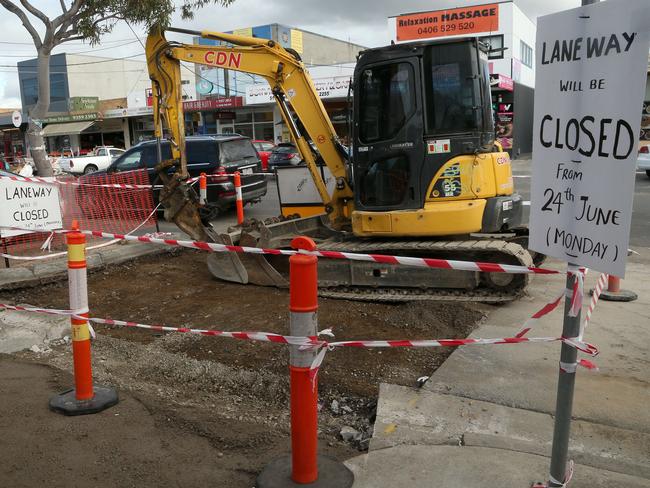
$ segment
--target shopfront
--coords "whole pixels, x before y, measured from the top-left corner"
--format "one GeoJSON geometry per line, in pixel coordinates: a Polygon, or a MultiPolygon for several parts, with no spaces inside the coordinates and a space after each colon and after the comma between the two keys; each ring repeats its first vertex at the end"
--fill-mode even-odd
{"type": "Polygon", "coordinates": [[[0,160],[11,162],[16,158],[26,155],[25,146],[25,132],[28,124],[23,123],[24,118],[18,109],[15,111],[0,113],[0,160]]]}
{"type": "Polygon", "coordinates": [[[273,105],[261,107],[243,107],[243,97],[237,96],[228,97],[220,97],[208,98],[200,100],[183,102],[183,108],[186,118],[186,133],[213,134],[229,134],[234,133],[243,135],[255,140],[274,140],[274,114],[273,105]],[[197,121],[196,114],[200,114],[197,121]]]}
{"type": "MultiPolygon", "coordinates": [[[[281,117],[271,90],[268,84],[254,84],[246,87],[245,108],[235,113],[239,120],[234,122],[236,132],[249,129],[246,124],[253,124],[255,131],[255,138],[259,139],[260,131],[264,135],[263,139],[277,142],[279,137],[284,143],[290,140],[289,131],[281,117]],[[250,120],[251,116],[246,114],[248,112],[252,113],[252,122],[250,120]]],[[[347,98],[350,80],[350,76],[334,76],[334,77],[313,78],[314,85],[318,94],[339,138],[345,142],[348,136],[347,98]]]]}

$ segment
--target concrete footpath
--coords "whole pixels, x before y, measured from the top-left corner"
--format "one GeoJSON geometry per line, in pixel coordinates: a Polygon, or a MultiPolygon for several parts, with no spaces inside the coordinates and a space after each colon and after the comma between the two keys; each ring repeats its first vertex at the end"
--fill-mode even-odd
{"type": "MultiPolygon", "coordinates": [[[[469,346],[456,350],[421,389],[381,384],[377,417],[369,452],[347,462],[356,474],[355,488],[407,486],[414,488],[429,486],[473,488],[495,484],[501,487],[525,487],[536,481],[546,481],[549,467],[557,384],[560,343],[486,346],[469,346]]],[[[600,355],[592,359],[601,370],[597,372],[578,369],[571,436],[570,457],[577,465],[569,488],[610,486],[625,487],[650,487],[650,326],[650,249],[637,249],[641,254],[630,259],[623,287],[638,292],[639,300],[629,303],[599,302],[584,339],[599,347],[600,355]]],[[[484,338],[512,336],[526,319],[558,294],[564,286],[564,275],[541,275],[533,279],[528,296],[516,302],[495,308],[486,321],[470,336],[484,338]]],[[[562,310],[557,310],[539,321],[529,336],[559,336],[562,329],[562,310]]],[[[586,280],[587,287],[593,286],[599,274],[591,271],[586,280]]],[[[545,266],[560,269],[560,263],[552,261],[545,266]]]]}

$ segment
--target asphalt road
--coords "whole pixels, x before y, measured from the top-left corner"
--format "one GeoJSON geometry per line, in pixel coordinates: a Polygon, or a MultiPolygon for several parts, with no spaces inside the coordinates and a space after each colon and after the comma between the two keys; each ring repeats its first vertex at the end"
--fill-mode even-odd
{"type": "MultiPolygon", "coordinates": [[[[630,247],[650,247],[650,179],[646,176],[645,171],[637,171],[634,193],[634,201],[632,222],[630,240],[630,247]]],[[[522,195],[525,201],[530,201],[531,171],[531,160],[513,160],[513,174],[515,187],[516,191],[522,195]]],[[[524,211],[525,213],[525,221],[528,221],[530,207],[526,206],[524,211]]]]}

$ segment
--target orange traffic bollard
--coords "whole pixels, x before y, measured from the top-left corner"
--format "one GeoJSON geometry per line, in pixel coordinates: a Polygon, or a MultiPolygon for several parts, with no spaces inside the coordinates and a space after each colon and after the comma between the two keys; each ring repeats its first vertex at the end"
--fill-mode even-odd
{"type": "Polygon", "coordinates": [[[206,173],[202,172],[200,175],[199,180],[199,202],[201,206],[202,206],[206,205],[207,201],[207,178],[206,173]]]}
{"type": "Polygon", "coordinates": [[[244,218],[243,201],[241,185],[241,178],[240,174],[237,170],[234,174],[234,183],[236,194],[236,200],[237,220],[239,225],[243,224],[244,218]]]}
{"type": "Polygon", "coordinates": [[[608,289],[601,292],[600,299],[608,301],[619,301],[624,302],[633,301],[637,299],[638,295],[632,291],[626,290],[622,290],[620,286],[620,278],[610,275],[608,278],[608,289]]]}
{"type": "Polygon", "coordinates": [[[67,415],[79,415],[97,413],[118,403],[117,393],[113,388],[94,387],[92,378],[90,330],[87,320],[79,317],[88,317],[87,270],[85,249],[86,245],[86,235],[79,232],[78,222],[73,221],[73,231],[65,235],[68,249],[68,268],[70,308],[78,317],[71,317],[73,356],[74,378],[75,388],[54,396],[50,400],[49,405],[52,410],[67,415]]]}
{"type": "MultiPolygon", "coordinates": [[[[318,398],[317,379],[312,379],[310,368],[318,353],[317,349],[291,345],[290,350],[290,401],[291,423],[291,457],[276,460],[267,466],[259,476],[255,485],[259,488],[288,488],[308,485],[317,488],[350,488],[355,480],[352,472],[343,464],[331,458],[318,455],[318,398]]],[[[297,254],[290,257],[290,335],[298,337],[317,337],[318,284],[317,279],[317,256],[297,254]]],[[[307,237],[296,237],[291,243],[292,248],[312,251],[316,249],[314,241],[307,237]]]]}

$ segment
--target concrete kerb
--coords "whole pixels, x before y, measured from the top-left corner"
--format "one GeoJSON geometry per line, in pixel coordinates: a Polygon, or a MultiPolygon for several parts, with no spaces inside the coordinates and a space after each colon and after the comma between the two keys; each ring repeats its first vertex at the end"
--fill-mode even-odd
{"type": "MultiPolygon", "coordinates": [[[[531,486],[532,482],[544,480],[547,476],[549,461],[547,457],[501,449],[469,446],[436,446],[402,445],[367,453],[349,460],[345,463],[355,474],[354,488],[390,488],[394,487],[429,488],[433,486],[443,488],[483,488],[487,486],[497,486],[501,488],[519,488],[531,486]]],[[[609,488],[613,486],[629,488],[647,488],[649,480],[577,464],[574,476],[570,483],[570,488],[609,488]]]]}
{"type": "MultiPolygon", "coordinates": [[[[67,275],[67,265],[66,256],[46,261],[37,261],[26,266],[0,269],[0,290],[13,290],[31,287],[64,279],[67,275]]],[[[93,271],[99,270],[108,265],[120,264],[143,256],[174,252],[173,248],[154,246],[148,244],[130,243],[116,243],[115,245],[89,252],[87,258],[88,270],[93,271]]]]}
{"type": "MultiPolygon", "coordinates": [[[[456,445],[495,448],[545,456],[549,456],[553,430],[553,418],[549,414],[510,407],[488,402],[386,384],[381,384],[376,420],[370,451],[401,445],[456,445]]],[[[573,420],[572,436],[569,448],[570,457],[578,464],[634,476],[650,479],[650,464],[646,456],[650,449],[650,434],[579,420],[573,420]]]]}

